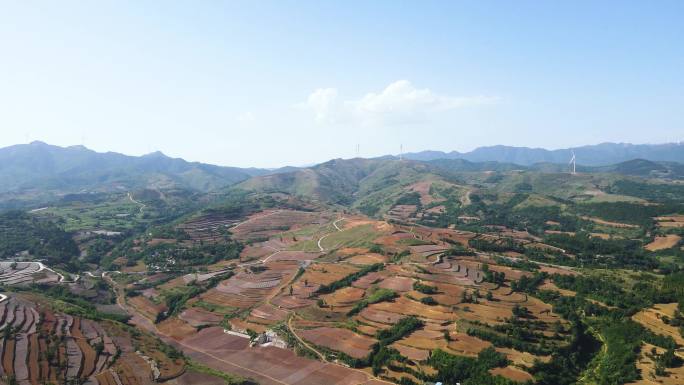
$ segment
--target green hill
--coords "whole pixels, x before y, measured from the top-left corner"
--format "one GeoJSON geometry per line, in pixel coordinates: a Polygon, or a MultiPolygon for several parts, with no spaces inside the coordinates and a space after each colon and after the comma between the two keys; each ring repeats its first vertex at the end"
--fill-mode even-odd
{"type": "Polygon", "coordinates": [[[40,142],[0,148],[0,202],[5,201],[5,207],[18,207],[27,202],[44,202],[69,193],[89,191],[105,192],[110,191],[124,191],[145,188],[163,189],[180,188],[206,192],[240,182],[256,175],[262,175],[270,171],[261,169],[246,169],[216,166],[168,157],[158,152],[139,157],[129,156],[111,152],[99,153],[80,146],[62,147],[50,145],[40,142]]]}

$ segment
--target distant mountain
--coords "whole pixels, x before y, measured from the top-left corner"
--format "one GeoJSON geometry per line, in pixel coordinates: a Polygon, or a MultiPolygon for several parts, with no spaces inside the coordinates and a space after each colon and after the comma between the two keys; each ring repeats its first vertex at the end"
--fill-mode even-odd
{"type": "Polygon", "coordinates": [[[309,197],[317,200],[334,203],[347,204],[352,200],[352,196],[360,187],[360,183],[377,169],[390,162],[397,162],[392,160],[370,159],[357,158],[348,160],[336,159],[309,168],[297,169],[289,172],[275,173],[250,179],[237,186],[249,190],[284,192],[295,195],[309,197]]]}
{"type": "Polygon", "coordinates": [[[438,159],[429,161],[401,160],[391,157],[372,159],[335,159],[309,168],[255,177],[236,185],[235,188],[262,192],[282,192],[324,203],[338,204],[359,209],[365,213],[372,215],[391,206],[404,195],[428,185],[437,186],[444,191],[463,190],[467,180],[480,182],[494,180],[502,181],[501,188],[508,191],[516,191],[526,180],[533,181],[549,191],[578,188],[572,183],[579,183],[588,189],[595,189],[595,181],[603,180],[606,173],[609,181],[614,180],[613,175],[630,177],[674,179],[684,179],[684,164],[672,162],[656,162],[640,159],[631,160],[608,166],[577,166],[578,176],[571,175],[567,164],[544,162],[526,166],[495,161],[475,162],[462,159],[438,159]]]}
{"type": "MultiPolygon", "coordinates": [[[[565,164],[571,159],[571,149],[548,150],[539,148],[517,147],[498,145],[499,146],[480,147],[470,152],[462,153],[456,152],[426,151],[404,154],[404,158],[423,161],[429,161],[439,159],[462,159],[474,162],[481,162],[494,161],[504,163],[509,163],[527,166],[539,163],[548,163],[565,164]]],[[[596,145],[590,145],[573,148],[577,158],[577,164],[589,166],[605,166],[636,159],[655,161],[684,162],[684,143],[652,144],[637,145],[622,143],[604,143],[596,145]]]]}
{"type": "Polygon", "coordinates": [[[684,179],[684,164],[673,162],[657,162],[641,159],[632,160],[613,165],[593,168],[592,171],[597,172],[613,173],[650,178],[684,179]]]}
{"type": "Polygon", "coordinates": [[[113,152],[99,153],[81,146],[61,147],[39,142],[0,148],[0,193],[23,191],[29,190],[71,192],[90,190],[104,191],[137,188],[156,188],[177,187],[203,191],[208,191],[243,181],[254,176],[268,174],[268,170],[251,168],[247,169],[217,166],[171,158],[160,152],[153,153],[138,157],[128,156],[113,152]]]}
{"type": "Polygon", "coordinates": [[[526,169],[527,167],[511,163],[506,163],[495,161],[473,162],[463,159],[434,159],[434,160],[425,162],[441,170],[452,172],[470,172],[493,171],[508,171],[526,169]]]}

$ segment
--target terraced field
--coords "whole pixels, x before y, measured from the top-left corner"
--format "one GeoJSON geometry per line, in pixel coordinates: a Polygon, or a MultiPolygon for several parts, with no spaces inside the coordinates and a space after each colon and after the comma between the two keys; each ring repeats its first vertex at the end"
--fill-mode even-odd
{"type": "Polygon", "coordinates": [[[27,285],[33,283],[55,283],[60,281],[60,276],[40,263],[36,262],[24,262],[0,261],[0,283],[7,285],[27,285]]]}
{"type": "Polygon", "coordinates": [[[19,384],[36,384],[50,382],[73,381],[78,380],[88,384],[97,384],[97,376],[110,367],[117,352],[117,346],[105,329],[96,322],[50,311],[18,297],[10,296],[0,304],[1,323],[0,330],[4,330],[2,341],[2,365],[0,369],[4,375],[13,376],[19,384]]]}
{"type": "MultiPolygon", "coordinates": [[[[577,237],[582,233],[556,230],[561,222],[550,221],[539,233],[501,225],[482,225],[477,232],[448,228],[433,228],[420,225],[413,215],[393,223],[340,212],[311,212],[272,209],[256,213],[231,226],[232,235],[246,244],[238,260],[215,264],[144,291],[140,299],[128,300],[135,309],[152,308],[148,303],[171,292],[186,292],[198,286],[213,283],[194,298],[188,298],[179,312],[154,326],[155,313],[138,309],[147,319],[144,326],[173,342],[187,354],[209,363],[211,367],[263,379],[266,383],[313,383],[314,373],[322,379],[331,380],[314,369],[310,373],[285,365],[276,374],[268,367],[255,363],[263,360],[274,363],[295,351],[321,360],[318,364],[337,369],[343,364],[358,368],[364,374],[357,381],[420,382],[419,373],[435,373],[429,359],[436,352],[475,359],[482,353],[501,355],[501,365],[487,369],[489,374],[521,382],[532,380],[539,365],[552,361],[552,354],[571,344],[573,325],[559,314],[538,289],[552,296],[579,297],[578,293],[556,284],[557,276],[582,277],[584,270],[530,260],[530,254],[573,261],[576,256],[551,242],[551,236],[577,237]],[[388,340],[385,335],[413,319],[419,325],[388,340]],[[379,352],[390,356],[387,362],[374,363],[379,352]],[[230,270],[230,278],[219,279],[230,270]]],[[[586,216],[593,225],[632,231],[633,226],[586,216]]],[[[612,233],[587,232],[587,239],[628,240],[612,233]]],[[[227,228],[231,224],[209,221],[185,232],[199,231],[204,227],[227,228]]],[[[670,237],[647,247],[655,250],[676,240],[670,237]]],[[[396,205],[390,216],[407,207],[396,205]]],[[[588,299],[594,305],[603,306],[600,300],[588,299]]]]}

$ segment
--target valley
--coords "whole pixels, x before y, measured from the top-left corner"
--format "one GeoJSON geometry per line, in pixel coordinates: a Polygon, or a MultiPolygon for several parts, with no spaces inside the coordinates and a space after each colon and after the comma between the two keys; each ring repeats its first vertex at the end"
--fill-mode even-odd
{"type": "Polygon", "coordinates": [[[255,177],[212,193],[150,187],[130,191],[68,195],[39,208],[0,212],[4,232],[0,278],[4,322],[2,374],[6,380],[26,385],[58,380],[94,384],[201,383],[258,384],[419,384],[440,381],[446,384],[645,384],[678,378],[684,358],[680,310],[684,300],[684,253],[679,219],[684,213],[684,189],[677,181],[604,173],[565,173],[510,169],[494,165],[475,171],[416,160],[336,160],[307,169],[255,177]],[[54,349],[50,331],[58,330],[54,349]]]}

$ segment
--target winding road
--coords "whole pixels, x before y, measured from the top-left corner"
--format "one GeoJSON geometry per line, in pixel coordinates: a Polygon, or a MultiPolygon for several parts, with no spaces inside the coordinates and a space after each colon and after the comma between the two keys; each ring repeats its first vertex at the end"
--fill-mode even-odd
{"type": "Polygon", "coordinates": [[[137,201],[133,198],[131,193],[129,191],[128,193],[128,197],[131,202],[136,204],[140,205],[139,213],[142,214],[144,209],[146,206],[144,203],[137,201]]]}
{"type": "MultiPolygon", "coordinates": [[[[317,245],[318,246],[320,251],[324,253],[325,249],[322,245],[321,242],[326,238],[335,233],[328,233],[319,238],[317,245]]],[[[344,230],[340,228],[339,228],[337,224],[339,222],[345,219],[347,219],[343,217],[334,221],[332,224],[338,232],[342,232],[344,230]]]]}

